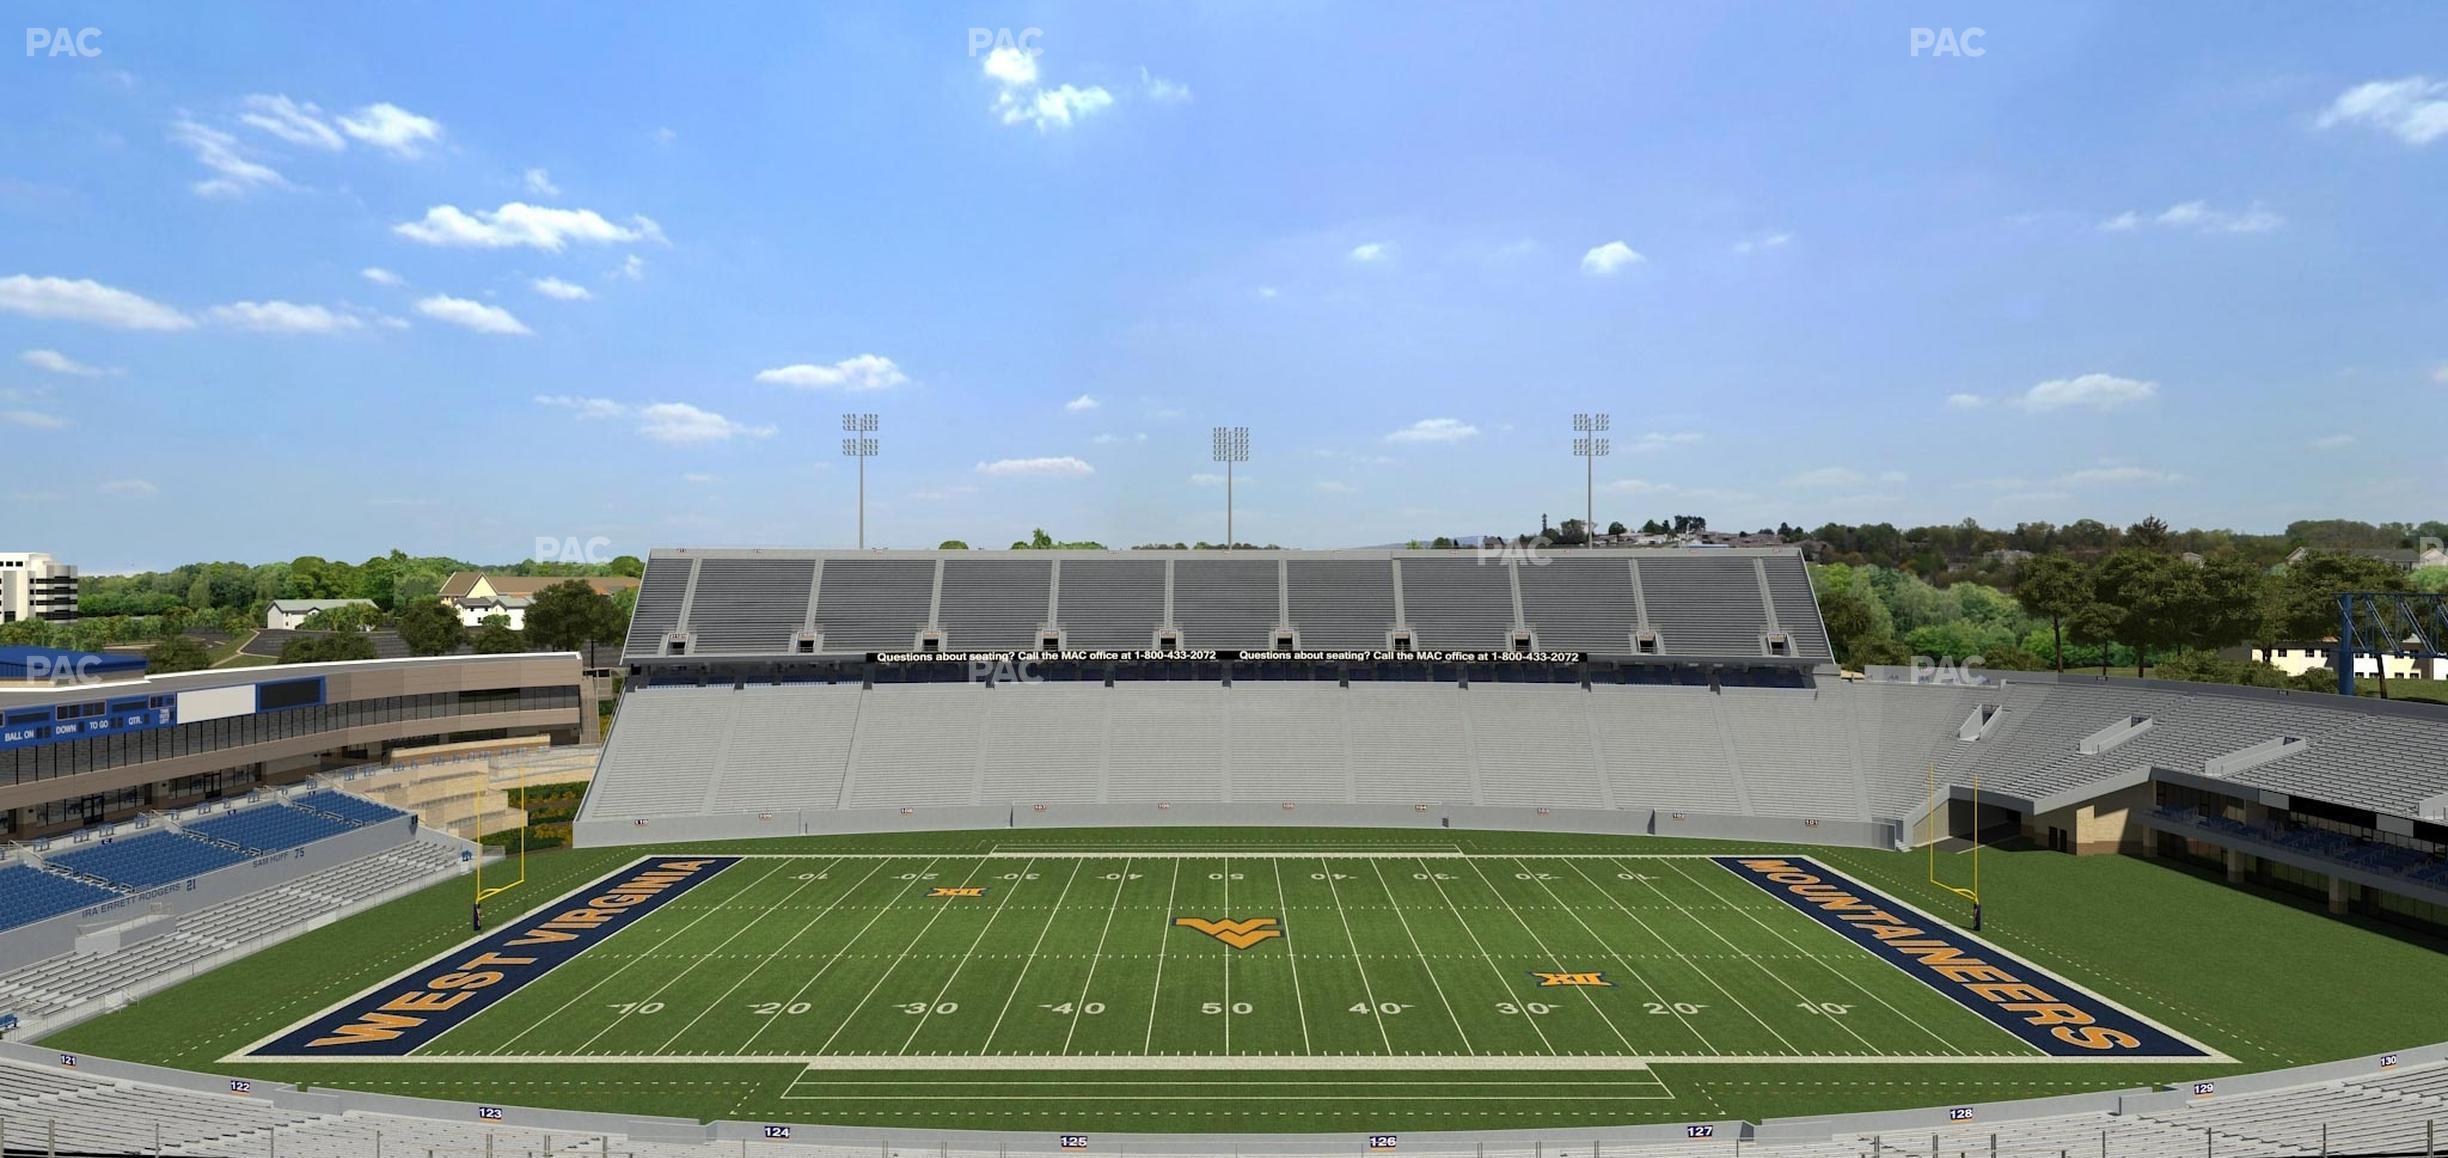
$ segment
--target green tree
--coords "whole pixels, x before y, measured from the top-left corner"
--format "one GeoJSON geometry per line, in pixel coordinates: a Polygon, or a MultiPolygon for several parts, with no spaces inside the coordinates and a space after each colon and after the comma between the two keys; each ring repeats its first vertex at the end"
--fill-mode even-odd
{"type": "Polygon", "coordinates": [[[1837,661],[1859,668],[1861,662],[1858,657],[1869,642],[1889,637],[1883,614],[1863,591],[1848,586],[1827,590],[1820,598],[1820,608],[1837,661]]]}
{"type": "Polygon", "coordinates": [[[204,669],[212,666],[209,654],[202,644],[193,638],[185,635],[173,635],[157,643],[146,652],[147,674],[163,674],[204,669]]]}
{"type": "Polygon", "coordinates": [[[2340,613],[2337,597],[2340,593],[2403,591],[2407,585],[2407,574],[2383,560],[2332,551],[2317,551],[2285,567],[2264,586],[2261,632],[2265,641],[2313,642],[2336,637],[2340,613]]]}
{"type": "Polygon", "coordinates": [[[341,632],[370,630],[383,625],[384,618],[378,608],[357,604],[318,609],[310,614],[298,624],[301,630],[341,632]]]}
{"type": "Polygon", "coordinates": [[[967,543],[958,539],[946,539],[939,544],[938,550],[953,551],[965,551],[971,549],[967,543]]]}
{"type": "Polygon", "coordinates": [[[586,652],[589,666],[593,666],[593,647],[600,643],[618,641],[625,632],[626,622],[607,597],[582,580],[572,580],[543,588],[525,613],[524,636],[540,649],[586,652]]]}
{"type": "Polygon", "coordinates": [[[2152,650],[2171,650],[2187,641],[2195,612],[2202,602],[2200,577],[2197,569],[2180,558],[2139,548],[2125,548],[2105,556],[2093,571],[2093,596],[2107,638],[2131,647],[2136,653],[2136,676],[2145,675],[2152,650]]]}
{"type": "Polygon", "coordinates": [[[324,634],[303,634],[292,637],[283,646],[278,658],[280,664],[316,663],[375,659],[378,655],[371,634],[359,632],[324,634]]]}
{"type": "Polygon", "coordinates": [[[519,632],[499,623],[489,623],[475,631],[472,642],[472,650],[477,654],[504,654],[521,652],[527,650],[527,644],[519,632]]]}
{"type": "Polygon", "coordinates": [[[396,617],[395,629],[413,656],[439,656],[452,654],[466,643],[467,633],[456,609],[437,600],[431,599],[403,606],[396,617]]]}
{"type": "Polygon", "coordinates": [[[2025,562],[2016,578],[2015,597],[2027,613],[2049,620],[2052,639],[2051,657],[2058,672],[2065,671],[2064,624],[2090,597],[2091,581],[2084,566],[2069,556],[2059,554],[2038,555],[2025,562]]]}

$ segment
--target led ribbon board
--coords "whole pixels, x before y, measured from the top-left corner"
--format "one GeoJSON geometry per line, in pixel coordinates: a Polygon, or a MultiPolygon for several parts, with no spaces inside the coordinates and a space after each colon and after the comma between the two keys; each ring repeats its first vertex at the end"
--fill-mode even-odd
{"type": "Polygon", "coordinates": [[[2050,1056],[2064,1058],[2207,1058],[2212,1053],[1996,948],[1969,937],[1806,858],[1712,857],[1718,864],[2050,1056]]]}
{"type": "Polygon", "coordinates": [[[644,860],[425,965],[405,973],[244,1053],[249,1058],[405,1056],[718,874],[740,858],[660,856],[644,860]]]}

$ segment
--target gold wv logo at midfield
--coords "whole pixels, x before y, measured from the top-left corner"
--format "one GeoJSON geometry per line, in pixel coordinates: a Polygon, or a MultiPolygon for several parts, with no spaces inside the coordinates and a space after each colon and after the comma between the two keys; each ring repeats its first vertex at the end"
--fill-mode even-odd
{"type": "Polygon", "coordinates": [[[1186,917],[1176,919],[1174,924],[1192,929],[1213,937],[1234,949],[1245,949],[1266,940],[1283,936],[1275,918],[1262,917],[1241,919],[1210,920],[1202,918],[1186,917]]]}
{"type": "Polygon", "coordinates": [[[930,898],[937,897],[969,898],[984,897],[985,887],[969,886],[959,886],[949,887],[937,886],[928,894],[930,898]]]}

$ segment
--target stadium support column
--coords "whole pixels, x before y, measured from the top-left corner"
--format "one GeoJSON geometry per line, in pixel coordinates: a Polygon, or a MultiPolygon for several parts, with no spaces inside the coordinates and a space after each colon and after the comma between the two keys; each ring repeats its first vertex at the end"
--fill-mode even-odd
{"type": "Polygon", "coordinates": [[[1585,512],[1584,525],[1585,547],[1595,548],[1596,530],[1594,524],[1594,466],[1596,458],[1607,456],[1611,449],[1610,439],[1601,436],[1611,428],[1611,416],[1606,413],[1576,413],[1573,417],[1574,430],[1582,436],[1574,440],[1574,454],[1585,459],[1585,512]]]}
{"type": "MultiPolygon", "coordinates": [[[[2337,646],[2333,661],[2338,677],[2338,695],[2350,697],[2354,695],[2353,642],[2353,598],[2351,594],[2340,594],[2338,598],[2340,610],[2340,625],[2337,635],[2337,646]]],[[[2380,662],[2385,665],[2385,657],[2380,662]]]]}

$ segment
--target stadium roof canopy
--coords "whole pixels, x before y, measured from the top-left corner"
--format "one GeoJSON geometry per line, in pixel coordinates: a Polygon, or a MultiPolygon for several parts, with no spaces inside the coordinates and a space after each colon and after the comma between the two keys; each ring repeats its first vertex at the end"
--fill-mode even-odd
{"type": "Polygon", "coordinates": [[[1298,650],[1545,651],[1631,659],[1828,663],[1832,657],[1802,558],[1793,548],[1697,550],[1571,549],[1468,551],[913,551],[656,549],[648,561],[623,661],[784,658],[925,650],[953,652],[1060,649],[1280,651],[1288,638],[1298,650]]]}

